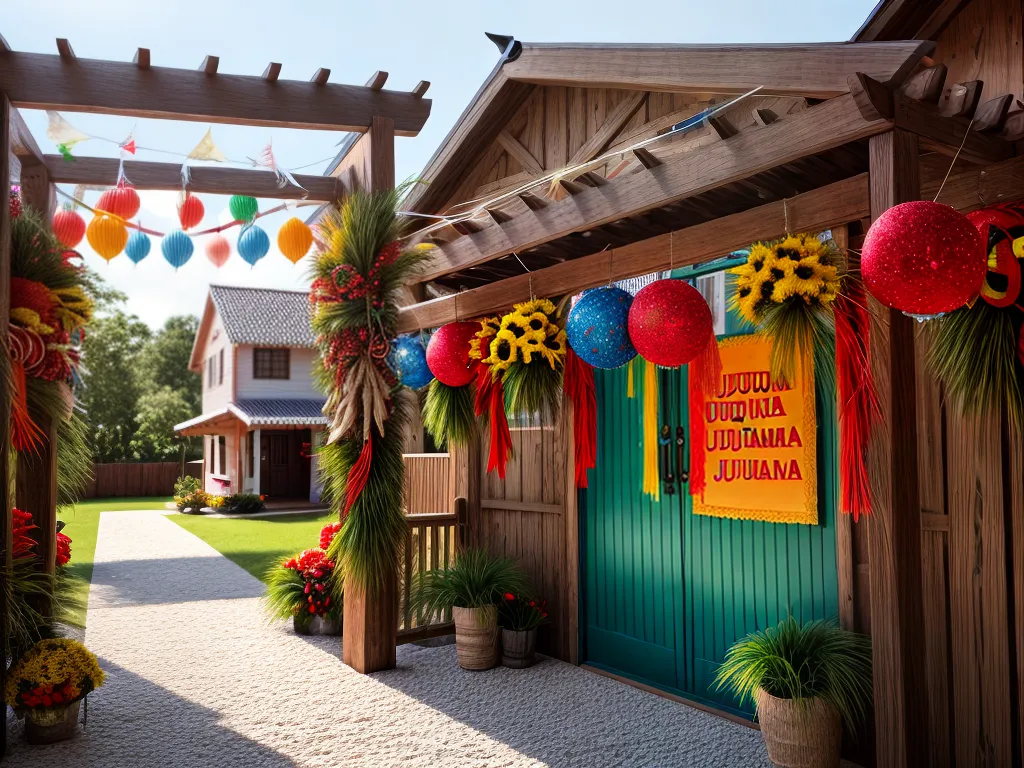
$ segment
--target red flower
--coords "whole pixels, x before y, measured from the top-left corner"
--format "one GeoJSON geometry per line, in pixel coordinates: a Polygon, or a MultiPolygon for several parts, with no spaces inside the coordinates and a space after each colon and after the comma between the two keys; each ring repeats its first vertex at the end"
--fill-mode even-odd
{"type": "Polygon", "coordinates": [[[528,605],[532,608],[536,606],[536,602],[531,600],[528,605]]]}
{"type": "Polygon", "coordinates": [[[505,600],[509,601],[513,601],[516,599],[514,594],[510,593],[505,593],[504,598],[505,600]]]}
{"type": "Polygon", "coordinates": [[[28,532],[37,528],[32,523],[32,515],[28,512],[15,508],[12,510],[13,522],[13,536],[12,555],[15,560],[32,555],[35,542],[28,532]]]}
{"type": "Polygon", "coordinates": [[[341,522],[335,522],[325,525],[322,529],[320,535],[320,548],[326,551],[330,546],[334,538],[340,530],[341,526],[341,522]]]}
{"type": "Polygon", "coordinates": [[[71,546],[72,540],[66,535],[59,531],[56,535],[56,562],[58,566],[65,566],[71,560],[71,546]]]}

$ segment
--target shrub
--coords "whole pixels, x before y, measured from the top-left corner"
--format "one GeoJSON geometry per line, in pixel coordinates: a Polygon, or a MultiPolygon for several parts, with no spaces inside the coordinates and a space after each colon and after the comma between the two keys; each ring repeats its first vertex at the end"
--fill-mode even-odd
{"type": "Polygon", "coordinates": [[[265,607],[271,618],[278,619],[319,616],[336,621],[342,616],[342,591],[334,563],[321,548],[311,548],[298,555],[282,561],[267,573],[267,589],[264,601],[265,607]]]}
{"type": "Polygon", "coordinates": [[[201,481],[197,478],[190,476],[184,476],[177,479],[174,486],[174,497],[183,497],[198,491],[202,490],[201,481]]]}
{"type": "Polygon", "coordinates": [[[210,496],[201,490],[195,490],[183,495],[175,495],[174,500],[179,512],[195,514],[199,513],[203,507],[208,506],[210,496]]]}
{"type": "Polygon", "coordinates": [[[520,597],[510,592],[504,594],[504,598],[498,608],[498,622],[502,628],[515,631],[528,631],[536,628],[547,619],[546,601],[520,597]]]}
{"type": "Polygon", "coordinates": [[[484,550],[465,550],[448,569],[429,570],[416,579],[411,598],[413,604],[422,606],[430,616],[452,607],[478,608],[501,603],[506,593],[528,593],[528,581],[521,569],[512,559],[493,556],[484,550]]]}
{"type": "Polygon", "coordinates": [[[250,514],[262,511],[265,509],[264,497],[260,495],[251,493],[237,493],[229,496],[225,497],[223,504],[231,513],[246,514],[250,514]]]}

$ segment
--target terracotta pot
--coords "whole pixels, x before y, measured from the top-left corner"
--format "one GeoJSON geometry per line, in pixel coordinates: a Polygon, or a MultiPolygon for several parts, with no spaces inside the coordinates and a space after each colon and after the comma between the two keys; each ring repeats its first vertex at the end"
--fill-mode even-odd
{"type": "Polygon", "coordinates": [[[81,701],[78,700],[67,706],[38,710],[29,710],[25,719],[25,731],[26,739],[30,744],[41,745],[51,744],[72,738],[76,733],[81,701]]]}
{"type": "Polygon", "coordinates": [[[296,634],[301,635],[308,635],[312,634],[312,626],[314,617],[303,614],[298,614],[293,617],[293,628],[296,634]]]}
{"type": "Polygon", "coordinates": [[[486,670],[495,667],[498,662],[498,645],[497,606],[491,605],[481,608],[467,608],[453,607],[453,614],[456,632],[456,646],[459,664],[465,670],[486,670]]]}
{"type": "Polygon", "coordinates": [[[506,667],[520,669],[532,666],[535,662],[535,649],[537,628],[522,631],[502,629],[502,664],[506,667]]]}
{"type": "Polygon", "coordinates": [[[785,768],[839,768],[842,734],[841,715],[831,703],[821,698],[811,698],[799,703],[794,700],[776,698],[762,689],[757,693],[757,712],[769,758],[775,765],[785,768]]]}

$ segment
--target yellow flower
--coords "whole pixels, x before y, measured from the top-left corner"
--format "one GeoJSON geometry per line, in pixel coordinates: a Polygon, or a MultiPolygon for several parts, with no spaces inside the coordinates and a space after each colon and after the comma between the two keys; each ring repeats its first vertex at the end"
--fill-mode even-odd
{"type": "Polygon", "coordinates": [[[503,330],[512,333],[515,341],[526,335],[529,329],[529,318],[518,312],[514,312],[504,316],[501,320],[499,336],[503,330]]]}
{"type": "Polygon", "coordinates": [[[549,299],[532,299],[532,300],[514,305],[513,310],[524,315],[530,315],[536,312],[540,312],[546,315],[550,321],[555,318],[557,311],[556,307],[549,299]]]}
{"type": "Polygon", "coordinates": [[[566,348],[566,335],[564,330],[561,330],[554,336],[546,338],[539,349],[540,353],[553,369],[560,365],[564,359],[566,348]]]}
{"type": "Polygon", "coordinates": [[[102,686],[105,676],[95,656],[76,640],[60,638],[39,641],[8,670],[4,692],[6,702],[13,707],[20,709],[26,708],[26,702],[18,696],[24,689],[51,686],[69,686],[69,703],[80,695],[102,686]]]}
{"type": "Polygon", "coordinates": [[[751,247],[747,262],[730,271],[736,277],[735,290],[729,305],[749,322],[755,324],[760,321],[762,311],[768,303],[781,303],[797,298],[809,303],[834,301],[839,289],[838,269],[834,263],[833,247],[811,234],[802,233],[789,235],[774,243],[756,243],[751,247]]]}
{"type": "Polygon", "coordinates": [[[480,320],[481,329],[476,333],[471,341],[470,358],[480,360],[485,357],[485,352],[487,352],[489,343],[488,338],[495,336],[500,328],[500,322],[499,318],[493,317],[480,320]]]}
{"type": "Polygon", "coordinates": [[[519,350],[517,338],[511,330],[503,329],[497,333],[490,343],[489,349],[490,355],[481,362],[492,367],[492,373],[506,370],[513,363],[519,361],[519,350]]]}

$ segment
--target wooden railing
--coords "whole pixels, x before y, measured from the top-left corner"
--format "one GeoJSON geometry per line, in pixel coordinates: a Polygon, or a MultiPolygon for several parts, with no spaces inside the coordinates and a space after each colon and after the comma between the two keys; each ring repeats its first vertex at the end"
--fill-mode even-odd
{"type": "Polygon", "coordinates": [[[399,570],[401,600],[398,633],[398,644],[412,642],[453,632],[453,621],[450,609],[434,616],[426,614],[421,606],[414,605],[410,602],[409,597],[416,579],[426,572],[450,566],[462,544],[465,518],[466,500],[461,498],[455,501],[455,513],[424,513],[406,516],[408,526],[404,561],[399,570]]]}

